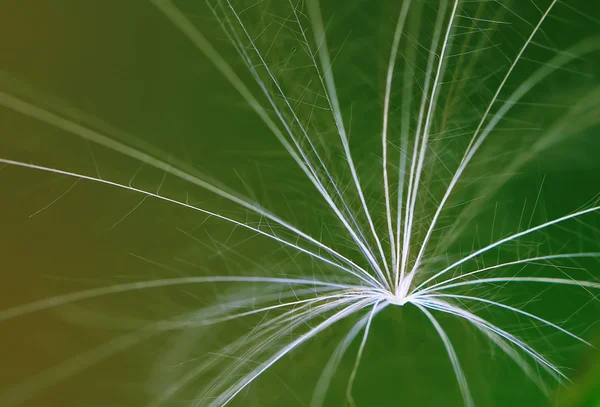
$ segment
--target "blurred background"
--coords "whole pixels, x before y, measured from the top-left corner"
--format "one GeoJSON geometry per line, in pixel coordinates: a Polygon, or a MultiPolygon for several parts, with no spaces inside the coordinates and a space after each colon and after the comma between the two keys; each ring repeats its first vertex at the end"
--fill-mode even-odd
{"type": "MultiPolygon", "coordinates": [[[[179,160],[234,190],[244,193],[316,236],[332,218],[286,152],[211,62],[153,5],[145,1],[1,1],[0,5],[0,90],[105,134],[110,134],[136,148],[147,147],[166,161],[179,160]]],[[[293,272],[295,256],[276,245],[208,216],[115,187],[35,170],[0,164],[0,309],[74,291],[134,281],[194,275],[243,274],[252,262],[293,272]]],[[[242,321],[205,330],[163,332],[143,337],[136,329],[217,301],[236,289],[216,284],[152,289],[97,298],[5,321],[0,324],[0,401],[22,406],[143,406],[194,365],[196,359],[252,328],[252,321],[242,321]]],[[[428,320],[414,307],[390,307],[375,319],[354,389],[358,406],[461,406],[460,394],[443,346],[428,320]]],[[[505,355],[463,322],[441,317],[456,347],[476,401],[479,406],[600,406],[600,354],[595,350],[518,320],[511,325],[565,369],[574,382],[551,390],[546,398],[505,355]]],[[[46,166],[150,190],[243,220],[246,211],[201,189],[100,146],[5,107],[0,107],[0,158],[46,166]]],[[[378,131],[382,84],[398,2],[322,1],[323,15],[332,21],[330,44],[347,43],[334,70],[347,111],[352,103],[357,120],[351,138],[365,180],[377,168],[378,131]]],[[[591,126],[530,162],[502,188],[477,223],[489,237],[489,219],[505,220],[504,234],[523,216],[538,222],[573,211],[594,199],[600,191],[600,137],[597,126],[591,126]]],[[[232,404],[243,406],[308,406],[314,385],[326,361],[353,321],[344,322],[296,350],[266,373],[232,404]]],[[[527,288],[515,295],[516,303],[533,303],[546,317],[565,322],[590,342],[600,345],[598,293],[568,288],[534,293],[527,288]]],[[[600,33],[600,12],[594,2],[579,0],[557,5],[541,36],[559,50],[600,33]]],[[[600,85],[598,54],[582,58],[534,95],[538,101],[573,103],[582,91],[600,85]]],[[[568,251],[598,251],[600,220],[594,216],[543,235],[549,246],[568,251]]],[[[176,3],[249,84],[250,79],[204,2],[184,1],[176,3]]],[[[513,2],[507,7],[527,23],[497,48],[501,54],[515,49],[548,1],[533,0],[526,6],[513,2]]],[[[345,405],[345,385],[359,344],[354,342],[333,381],[327,406],[345,405]]],[[[522,119],[542,123],[557,112],[531,109],[517,112],[522,119]]],[[[167,405],[194,405],[195,382],[167,405]]],[[[268,19],[282,6],[271,0],[257,5],[268,19]]],[[[432,21],[438,1],[425,2],[424,21],[432,21]]],[[[583,264],[591,278],[600,278],[598,262],[583,264]]],[[[476,232],[463,237],[472,243],[476,232]]],[[[371,194],[381,193],[373,184],[371,194]]]]}

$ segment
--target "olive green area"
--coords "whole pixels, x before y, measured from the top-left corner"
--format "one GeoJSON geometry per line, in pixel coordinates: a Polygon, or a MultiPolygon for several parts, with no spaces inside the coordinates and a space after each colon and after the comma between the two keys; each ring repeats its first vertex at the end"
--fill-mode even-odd
{"type": "MultiPolygon", "coordinates": [[[[330,241],[340,244],[353,259],[359,257],[356,249],[345,247],[336,220],[280,144],[217,69],[154,5],[145,1],[22,0],[0,3],[0,92],[10,93],[102,132],[120,134],[125,141],[152,146],[165,161],[181,160],[223,185],[251,197],[315,237],[331,225],[330,241]]],[[[200,275],[241,275],[252,261],[291,276],[305,276],[315,264],[273,242],[194,211],[106,185],[6,165],[0,168],[0,309],[74,291],[134,281],[200,275]],[[197,232],[195,241],[181,230],[197,232]]],[[[128,342],[137,328],[209,305],[236,291],[236,285],[214,284],[144,290],[96,298],[0,322],[0,396],[24,406],[143,406],[219,347],[249,332],[261,319],[257,316],[205,329],[168,331],[128,342]],[[185,363],[172,355],[181,350],[185,363]]],[[[560,387],[549,379],[550,391],[546,398],[509,358],[466,322],[436,313],[455,346],[477,406],[600,407],[600,358],[599,351],[525,319],[491,313],[564,369],[573,382],[560,387]]],[[[335,51],[349,37],[333,69],[346,118],[353,114],[351,137],[352,152],[377,212],[381,214],[380,112],[387,59],[399,1],[321,1],[323,15],[332,21],[329,41],[335,51]]],[[[462,406],[460,391],[442,342],[425,316],[414,305],[388,307],[374,319],[353,391],[357,406],[462,406]]],[[[468,250],[469,245],[515,232],[521,222],[536,224],[574,211],[592,201],[600,191],[600,127],[593,126],[530,161],[495,196],[452,249],[468,250]]],[[[32,163],[136,186],[242,220],[246,212],[223,199],[109,150],[0,106],[0,158],[32,163]]],[[[320,373],[337,345],[358,318],[354,315],[307,342],[273,366],[230,404],[236,406],[308,406],[320,373]]],[[[499,296],[568,328],[600,347],[598,291],[532,285],[515,290],[506,286],[499,296]]],[[[600,11],[590,0],[568,2],[577,12],[560,7],[545,24],[543,34],[557,50],[600,33],[600,11]]],[[[600,215],[595,214],[535,237],[542,247],[568,252],[599,251],[600,215]]],[[[578,75],[566,70],[543,89],[536,90],[532,99],[553,104],[565,91],[570,104],[583,90],[599,85],[599,53],[583,57],[576,66],[578,75]]],[[[254,92],[259,92],[203,2],[185,0],[178,3],[254,92]]],[[[331,384],[325,406],[346,406],[345,390],[360,342],[357,338],[344,357],[331,384]]],[[[193,406],[198,389],[219,372],[215,370],[190,382],[168,405],[193,406]]],[[[536,124],[555,119],[556,111],[522,109],[514,118],[536,116],[536,124]]],[[[600,279],[598,260],[580,261],[588,280],[600,279]]],[[[507,54],[519,48],[526,30],[498,46],[507,54]]],[[[432,22],[437,1],[425,2],[424,18],[432,22]]],[[[491,253],[489,261],[511,261],[510,252],[491,253]]],[[[283,7],[274,0],[257,3],[261,10],[283,7]]],[[[535,9],[524,8],[524,20],[536,21],[535,9]]],[[[344,168],[339,155],[331,154],[332,166],[344,168]]],[[[529,58],[547,60],[545,51],[534,51],[529,58]]],[[[515,71],[514,81],[527,72],[515,71]]],[[[508,145],[509,155],[519,150],[508,145]]]]}

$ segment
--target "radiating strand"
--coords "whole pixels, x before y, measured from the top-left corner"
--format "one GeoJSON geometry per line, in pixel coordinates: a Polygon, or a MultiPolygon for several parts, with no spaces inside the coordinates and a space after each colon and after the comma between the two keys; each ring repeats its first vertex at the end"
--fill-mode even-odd
{"type": "MultiPolygon", "coordinates": [[[[327,92],[327,89],[317,62],[315,58],[304,28],[300,20],[296,7],[292,4],[292,0],[288,0],[293,11],[294,17],[297,23],[302,36],[302,38],[306,47],[306,53],[310,59],[318,78],[326,100],[331,111],[333,111],[333,106],[327,92]]],[[[327,168],[323,162],[322,166],[331,180],[331,183],[337,195],[340,199],[346,211],[350,216],[350,218],[360,236],[362,241],[367,248],[369,253],[373,256],[373,251],[363,233],[361,228],[358,224],[356,218],[352,216],[352,212],[346,203],[341,192],[331,176],[330,176],[327,168]]]]}
{"type": "Polygon", "coordinates": [[[539,370],[534,370],[530,364],[526,361],[522,355],[518,353],[512,345],[507,340],[495,333],[480,326],[475,326],[481,333],[487,337],[507,355],[523,372],[542,392],[545,396],[549,397],[549,388],[539,375],[539,370]]]}
{"type": "Polygon", "coordinates": [[[184,321],[172,323],[168,323],[164,325],[159,324],[157,329],[192,328],[207,326],[229,321],[274,310],[305,304],[315,305],[321,302],[325,302],[338,299],[349,299],[356,300],[368,298],[373,298],[375,294],[353,291],[342,291],[336,293],[312,297],[305,299],[281,303],[248,311],[233,314],[221,317],[196,321],[184,321]]]}
{"type": "Polygon", "coordinates": [[[511,241],[534,232],[565,221],[574,218],[600,210],[600,206],[589,208],[558,218],[506,237],[495,242],[483,248],[473,252],[467,256],[457,261],[451,265],[437,273],[433,276],[417,286],[417,287],[410,292],[414,293],[426,284],[467,261],[494,248],[511,241]]]}
{"type": "MultiPolygon", "coordinates": [[[[288,241],[273,234],[270,234],[260,229],[224,216],[189,204],[147,191],[130,186],[81,174],[61,170],[57,169],[0,158],[0,163],[49,172],[57,174],[70,176],[116,187],[138,193],[181,206],[225,221],[252,231],[276,241],[284,245],[295,249],[321,261],[346,272],[358,278],[369,286],[384,288],[379,281],[374,279],[370,274],[363,270],[358,266],[348,260],[348,264],[351,268],[343,266],[316,253],[288,241]]],[[[343,255],[341,259],[343,262],[343,255]]]]}
{"type": "Polygon", "coordinates": [[[328,246],[311,237],[294,226],[280,218],[253,202],[249,202],[233,193],[216,186],[172,165],[157,159],[136,149],[127,146],[108,137],[47,111],[6,93],[0,91],[0,104],[25,115],[29,116],[88,140],[95,142],[110,149],[172,174],[179,178],[218,195],[271,220],[325,250],[339,259],[344,261],[363,273],[368,274],[366,271],[328,246]]]}
{"type": "Polygon", "coordinates": [[[235,352],[242,346],[248,344],[249,348],[237,358],[233,364],[219,373],[206,387],[202,395],[197,397],[196,405],[202,406],[206,405],[208,399],[213,399],[224,396],[224,392],[219,392],[225,385],[231,389],[244,380],[239,371],[248,365],[248,362],[253,360],[266,351],[270,350],[277,340],[291,335],[297,327],[310,326],[310,322],[321,315],[336,309],[357,302],[352,298],[341,298],[322,304],[318,304],[314,306],[310,303],[302,305],[279,316],[260,323],[245,340],[238,341],[235,352]],[[234,385],[228,385],[233,380],[234,385]]]}
{"type": "Polygon", "coordinates": [[[223,406],[227,404],[240,392],[275,363],[287,354],[302,344],[338,321],[351,315],[366,307],[371,306],[375,300],[367,299],[350,305],[320,323],[309,331],[290,343],[260,366],[244,377],[227,391],[221,394],[211,405],[218,406],[223,406]]]}
{"type": "Polygon", "coordinates": [[[373,308],[369,315],[362,340],[359,347],[355,361],[348,383],[346,391],[346,397],[348,404],[352,407],[356,406],[352,393],[353,386],[360,363],[369,334],[370,329],[373,318],[379,310],[378,308],[379,302],[378,300],[373,306],[373,308]]]}
{"type": "Polygon", "coordinates": [[[562,379],[568,379],[559,369],[531,347],[520,339],[470,312],[444,301],[437,299],[428,298],[415,300],[415,304],[421,305],[431,309],[435,309],[444,312],[463,318],[474,325],[490,331],[500,336],[519,348],[531,357],[545,370],[554,378],[558,381],[562,379]]]}
{"type": "MultiPolygon", "coordinates": [[[[255,327],[250,334],[242,336],[219,350],[216,355],[210,358],[205,362],[198,364],[175,382],[171,383],[168,388],[163,391],[146,406],[149,407],[158,407],[170,399],[179,391],[190,382],[208,370],[215,367],[222,359],[217,355],[227,355],[237,352],[239,348],[248,343],[262,341],[261,343],[267,344],[301,324],[305,322],[306,315],[317,316],[335,306],[335,302],[311,308],[311,304],[304,304],[275,317],[266,320],[255,327]],[[281,328],[281,324],[287,324],[288,328],[281,328]],[[268,338],[263,340],[264,337],[268,338]]],[[[223,379],[219,376],[212,383],[208,385],[209,388],[214,386],[223,379]]],[[[342,299],[337,303],[345,303],[347,299],[342,299]]]]}
{"type": "MultiPolygon", "coordinates": [[[[440,81],[443,80],[443,70],[446,52],[448,51],[450,34],[452,29],[457,10],[459,4],[459,0],[455,0],[444,38],[433,85],[427,113],[425,117],[425,121],[416,171],[412,194],[411,211],[410,220],[411,224],[414,217],[414,210],[416,203],[418,191],[426,153],[428,146],[429,134],[431,127],[437,99],[441,85],[440,81]]],[[[411,278],[410,277],[403,283],[404,288],[399,295],[404,297],[410,285],[411,278]]],[[[418,264],[418,256],[415,265],[418,264]]],[[[412,232],[409,228],[409,234],[412,232]]],[[[416,270],[416,265],[414,269],[416,270]]]]}
{"type": "MultiPolygon", "coordinates": [[[[419,158],[422,139],[423,120],[428,99],[430,100],[430,107],[433,102],[438,81],[439,81],[439,71],[444,58],[440,58],[431,96],[432,97],[428,98],[431,79],[431,75],[433,71],[435,62],[436,52],[442,31],[447,2],[443,1],[437,13],[436,22],[427,64],[427,70],[425,74],[425,83],[423,87],[422,97],[417,122],[417,126],[413,150],[407,195],[406,200],[404,236],[403,241],[401,269],[401,273],[399,281],[399,285],[396,290],[400,297],[403,297],[410,283],[410,278],[405,279],[405,273],[409,257],[412,231],[414,216],[414,209],[416,202],[416,193],[418,189],[419,158]]],[[[447,33],[448,34],[454,18],[458,1],[455,0],[452,14],[447,33]]],[[[447,37],[443,41],[447,41],[447,37]]]]}
{"type": "Polygon", "coordinates": [[[158,406],[171,397],[189,382],[214,367],[223,360],[223,356],[231,356],[234,361],[231,365],[223,367],[217,375],[197,393],[194,399],[194,405],[206,405],[209,399],[214,399],[219,390],[241,376],[239,372],[262,353],[273,346],[275,341],[290,334],[297,328],[309,323],[312,319],[341,306],[351,303],[353,299],[344,298],[314,306],[309,303],[301,305],[274,317],[261,321],[253,328],[249,334],[244,335],[224,347],[205,362],[198,365],[170,386],[167,395],[162,395],[153,401],[151,406],[158,406]],[[233,357],[233,353],[239,356],[233,357]],[[248,348],[241,352],[244,347],[248,348]]]}
{"type": "Polygon", "coordinates": [[[356,299],[347,297],[320,304],[307,303],[274,318],[268,319],[264,322],[259,323],[247,337],[243,337],[228,345],[212,358],[205,363],[195,368],[172,386],[172,390],[176,391],[191,380],[219,362],[219,355],[226,355],[239,352],[239,348],[245,345],[251,346],[243,353],[228,367],[224,369],[201,391],[202,395],[196,397],[195,405],[206,405],[216,392],[220,397],[224,394],[218,392],[232,380],[241,376],[239,371],[248,365],[248,362],[255,360],[258,356],[267,351],[275,341],[290,335],[296,328],[304,326],[325,313],[356,301],[356,299]]]}
{"type": "MultiPolygon", "coordinates": [[[[392,221],[391,205],[390,200],[391,199],[388,175],[388,129],[389,111],[393,77],[398,51],[399,44],[410,5],[410,0],[403,2],[396,24],[388,65],[384,98],[382,126],[382,160],[386,216],[390,243],[391,263],[394,267],[391,274],[394,274],[396,259],[396,246],[392,221]]],[[[397,276],[392,276],[394,282],[395,281],[394,287],[397,285],[397,276]]]]}
{"type": "MultiPolygon", "coordinates": [[[[537,82],[523,81],[517,90],[513,95],[499,110],[480,135],[480,131],[505,84],[528,46],[557,1],[553,0],[520,50],[497,89],[481,119],[472,137],[459,166],[448,186],[445,193],[436,210],[422,244],[413,267],[413,271],[416,271],[423,256],[429,240],[435,228],[437,221],[444,206],[455,186],[468,164],[491,130],[516,101],[526,93],[537,82]]],[[[552,71],[551,68],[546,75],[552,71]]],[[[543,75],[538,80],[542,80],[543,75]]]]}
{"type": "MultiPolygon", "coordinates": [[[[160,327],[164,325],[165,321],[158,321],[131,332],[119,336],[92,349],[79,354],[33,376],[13,387],[7,392],[0,395],[0,405],[9,407],[18,405],[29,399],[45,389],[82,371],[108,358],[125,351],[164,332],[160,327]]],[[[290,298],[297,295],[292,291],[275,294],[261,295],[234,301],[191,312],[172,318],[174,328],[178,321],[208,317],[215,318],[227,312],[227,306],[247,306],[280,299],[290,298]]]]}
{"type": "MultiPolygon", "coordinates": [[[[345,304],[347,309],[352,306],[348,300],[344,304],[341,300],[334,304],[330,305],[328,304],[316,307],[313,311],[309,310],[300,317],[296,319],[283,328],[278,330],[270,337],[265,341],[261,342],[245,353],[241,361],[248,360],[255,357],[258,352],[262,352],[267,346],[276,339],[290,334],[292,330],[301,325],[304,325],[315,317],[345,304]]],[[[285,347],[264,363],[248,375],[244,376],[226,391],[220,393],[217,400],[210,405],[224,405],[228,403],[224,399],[231,396],[226,393],[236,393],[230,397],[234,397],[240,386],[245,386],[249,383],[244,383],[249,379],[253,380],[258,376],[253,376],[261,371],[260,367],[267,369],[270,365],[293,349],[285,347]]],[[[226,380],[231,377],[231,373],[236,373],[237,369],[233,371],[227,372],[222,375],[223,379],[226,380]]],[[[313,331],[311,330],[307,335],[313,331]]]]}
{"type": "Polygon", "coordinates": [[[592,258],[600,257],[600,253],[595,253],[568,253],[549,255],[533,257],[499,264],[482,268],[463,274],[462,274],[432,285],[421,290],[415,290],[412,295],[422,295],[434,290],[438,287],[446,285],[454,281],[468,277],[477,274],[505,267],[522,264],[529,264],[537,262],[558,259],[592,258]]]}
{"type": "MultiPolygon", "coordinates": [[[[138,282],[121,284],[105,287],[96,288],[79,291],[72,293],[48,298],[6,309],[0,311],[0,322],[23,315],[79,301],[113,294],[153,288],[192,284],[228,282],[235,283],[259,283],[282,284],[303,285],[320,286],[344,289],[352,287],[331,283],[327,283],[314,280],[308,280],[280,278],[241,276],[212,276],[210,277],[185,277],[138,282]]],[[[365,290],[361,287],[354,288],[360,291],[365,290]]]]}
{"type": "MultiPolygon", "coordinates": [[[[352,327],[340,342],[329,359],[319,378],[314,390],[310,405],[312,407],[322,407],[326,397],[327,390],[334,375],[344,355],[351,344],[371,318],[371,312],[363,317],[356,323],[352,327]]],[[[388,304],[383,303],[378,306],[380,307],[384,307],[388,304]]]]}
{"type": "Polygon", "coordinates": [[[343,147],[347,164],[349,168],[360,200],[372,233],[379,251],[383,266],[389,275],[389,268],[384,251],[376,230],[366,201],[350,151],[348,137],[345,129],[334,80],[329,53],[327,47],[326,37],[318,0],[307,0],[308,12],[311,18],[315,40],[318,45],[318,53],[321,63],[326,86],[332,106],[332,112],[343,147]]]}
{"type": "MultiPolygon", "coordinates": [[[[414,69],[413,62],[416,57],[417,48],[414,42],[409,41],[409,47],[405,57],[405,66],[403,79],[402,108],[402,118],[400,152],[400,165],[398,171],[399,179],[397,203],[396,238],[396,253],[395,274],[396,278],[394,287],[398,287],[400,281],[404,274],[404,270],[401,271],[401,264],[403,244],[401,237],[406,236],[402,234],[402,223],[403,225],[402,213],[404,209],[404,192],[406,181],[407,171],[406,171],[411,122],[411,113],[413,87],[415,82],[414,77],[414,69]]],[[[421,13],[417,13],[417,15],[412,22],[417,27],[415,31],[419,32],[418,28],[421,23],[421,13]]],[[[408,206],[408,195],[406,201],[408,206]]],[[[406,217],[403,222],[406,224],[406,217]]]]}
{"type": "MultiPolygon", "coordinates": [[[[194,405],[205,406],[209,399],[215,398],[214,393],[219,395],[215,397],[223,397],[223,392],[217,392],[233,378],[241,377],[239,371],[245,367],[249,361],[253,361],[260,355],[271,348],[275,341],[291,335],[296,328],[310,324],[311,321],[325,313],[340,307],[357,301],[357,298],[347,298],[343,298],[319,305],[307,304],[287,312],[281,316],[266,321],[265,323],[258,326],[259,329],[242,342],[238,341],[236,347],[241,346],[243,342],[250,344],[254,344],[244,353],[228,368],[223,371],[209,384],[201,397],[196,397],[197,401],[194,405]]],[[[206,369],[199,365],[200,370],[194,368],[194,375],[196,376],[206,369]]],[[[207,363],[212,365],[212,360],[207,363]]],[[[191,376],[186,375],[187,379],[191,376]]]]}
{"type": "MultiPolygon", "coordinates": [[[[328,199],[326,191],[320,186],[320,182],[314,175],[291,145],[254,96],[229,65],[207,40],[185,16],[181,11],[172,5],[170,1],[166,0],[153,0],[154,4],[192,41],[194,45],[206,55],[221,72],[246,101],[276,137],[286,150],[309,179],[326,200],[328,199]]],[[[258,81],[259,86],[264,86],[261,81],[258,81]]],[[[281,226],[287,227],[292,226],[290,224],[281,226]]],[[[268,98],[271,98],[267,91],[266,93],[268,98]]],[[[288,124],[282,118],[284,125],[288,124]]],[[[282,224],[274,219],[278,223],[282,224]]]]}
{"type": "Polygon", "coordinates": [[[466,378],[462,369],[457,355],[447,334],[435,318],[426,308],[423,303],[416,303],[417,307],[423,312],[434,326],[443,343],[452,365],[463,399],[464,403],[466,407],[474,407],[474,402],[471,395],[466,378]]]}
{"type": "Polygon", "coordinates": [[[479,332],[480,332],[488,338],[506,354],[524,373],[545,395],[549,395],[548,387],[539,376],[539,371],[534,370],[521,354],[519,354],[507,340],[495,333],[479,325],[475,325],[479,332]]]}
{"type": "MultiPolygon", "coordinates": [[[[384,280],[380,267],[370,250],[365,244],[337,206],[321,182],[317,172],[310,163],[310,159],[306,156],[289,125],[277,107],[269,92],[260,79],[253,65],[251,60],[237,36],[235,31],[228,32],[223,24],[223,29],[228,35],[232,36],[232,43],[237,44],[236,48],[244,60],[248,68],[263,91],[265,96],[276,113],[303,159],[308,170],[312,175],[311,180],[315,185],[328,204],[342,223],[367,259],[369,263],[383,280],[384,280]]],[[[275,77],[272,73],[238,15],[228,0],[228,5],[261,62],[283,99],[295,120],[312,149],[314,153],[328,177],[329,182],[333,185],[346,209],[349,209],[330,174],[315,148],[306,131],[289,102],[275,77]]]]}
{"type": "Polygon", "coordinates": [[[555,146],[570,135],[582,133],[593,124],[597,124],[600,119],[600,107],[597,102],[600,98],[600,88],[595,88],[583,97],[578,99],[576,104],[570,108],[569,112],[544,133],[527,151],[517,155],[511,163],[506,166],[500,179],[496,182],[488,183],[481,192],[482,199],[473,202],[464,208],[450,229],[439,243],[439,247],[449,247],[466,227],[473,215],[486,199],[494,196],[495,192],[501,188],[519,169],[533,158],[541,155],[551,147],[555,146]]]}
{"type": "Polygon", "coordinates": [[[589,342],[567,330],[549,321],[538,316],[525,311],[499,302],[488,300],[484,298],[463,295],[451,294],[433,294],[429,295],[419,296],[419,298],[448,298],[461,299],[482,302],[488,304],[514,312],[538,321],[544,324],[560,331],[573,338],[589,346],[593,346],[589,342]]]}
{"type": "Polygon", "coordinates": [[[521,283],[526,282],[551,284],[577,286],[578,287],[587,288],[600,289],[600,282],[587,281],[583,280],[568,279],[547,277],[494,277],[490,278],[485,278],[439,286],[429,292],[436,292],[459,287],[485,284],[502,283],[521,283]]]}

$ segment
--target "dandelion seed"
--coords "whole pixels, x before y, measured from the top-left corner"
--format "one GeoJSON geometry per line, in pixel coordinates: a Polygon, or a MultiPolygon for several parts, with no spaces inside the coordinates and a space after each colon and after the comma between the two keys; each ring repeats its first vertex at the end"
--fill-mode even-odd
{"type": "MultiPolygon", "coordinates": [[[[9,298],[0,309],[0,325],[16,327],[14,337],[30,337],[34,328],[21,328],[18,321],[37,321],[46,351],[58,356],[24,365],[0,392],[0,405],[32,405],[53,395],[88,405],[105,403],[104,385],[111,387],[112,404],[153,406],[322,405],[478,405],[528,404],[523,389],[531,383],[539,388],[538,401],[569,381],[578,353],[595,342],[588,328],[598,322],[600,217],[596,132],[600,127],[600,84],[595,69],[600,53],[596,16],[586,6],[550,0],[530,2],[404,0],[374,4],[350,0],[341,7],[318,0],[260,1],[207,0],[203,1],[155,0],[139,8],[163,25],[152,47],[183,57],[185,69],[166,56],[164,88],[176,88],[177,101],[156,95],[159,116],[149,106],[146,131],[124,130],[110,124],[111,114],[89,116],[72,100],[62,100],[14,77],[11,64],[0,75],[0,112],[17,124],[0,151],[3,178],[26,179],[7,185],[7,234],[18,240],[7,254],[5,281],[19,287],[21,275],[37,289],[22,300],[9,298]],[[63,256],[53,265],[18,256],[25,246],[12,218],[20,218],[21,199],[27,199],[25,219],[49,208],[66,233],[47,245],[103,258],[74,266],[63,256]],[[74,179],[69,189],[44,195],[19,194],[19,186],[45,174],[74,179]],[[83,225],[63,199],[67,193],[95,221],[83,225]],[[170,115],[194,130],[162,131],[170,115]],[[138,197],[125,214],[120,200],[127,193],[138,197]],[[79,385],[86,398],[83,402],[67,391],[79,385]],[[173,50],[158,43],[158,37],[173,41],[173,50]],[[42,264],[43,272],[30,271],[28,264],[42,264]],[[44,283],[50,274],[57,282],[54,288],[44,283]],[[101,379],[80,379],[90,371],[101,379]],[[36,148],[42,138],[50,148],[36,148]]],[[[40,343],[26,338],[16,349],[40,351],[40,343]]],[[[27,255],[46,252],[33,238],[27,255]]],[[[121,19],[126,6],[115,6],[121,19]]]]}

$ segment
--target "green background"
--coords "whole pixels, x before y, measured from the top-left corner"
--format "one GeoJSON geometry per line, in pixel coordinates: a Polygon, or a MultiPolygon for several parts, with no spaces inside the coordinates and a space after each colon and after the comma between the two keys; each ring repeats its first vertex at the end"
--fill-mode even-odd
{"type": "MultiPolygon", "coordinates": [[[[251,191],[259,201],[316,236],[322,224],[334,221],[280,145],[211,63],[151,4],[139,1],[0,2],[0,89],[62,112],[74,107],[96,121],[93,126],[103,130],[108,123],[157,148],[163,157],[180,159],[239,192],[251,191]]],[[[83,181],[50,208],[30,217],[69,188],[74,179],[6,166],[0,172],[0,305],[1,309],[53,295],[122,282],[187,275],[234,274],[237,266],[222,248],[236,243],[237,253],[274,266],[282,261],[284,273],[293,269],[292,255],[270,243],[203,215],[149,199],[123,221],[119,220],[140,202],[140,195],[83,181]],[[176,229],[193,230],[200,226],[202,246],[176,229]],[[167,266],[152,265],[139,256],[167,266]]],[[[40,373],[145,324],[203,306],[230,288],[216,286],[161,289],[104,297],[4,322],[0,326],[0,392],[8,394],[26,383],[35,388],[40,373]]],[[[375,319],[354,389],[357,405],[458,406],[463,403],[444,349],[427,319],[412,306],[388,308],[375,319]]],[[[110,357],[81,372],[69,376],[23,402],[28,406],[141,406],[204,353],[253,327],[251,320],[216,327],[208,332],[167,332],[110,357]],[[189,347],[182,367],[161,358],[171,349],[189,347]]],[[[463,322],[441,316],[465,369],[477,406],[599,406],[600,361],[596,350],[577,345],[549,331],[522,331],[568,371],[575,383],[552,392],[548,402],[511,361],[463,322]]],[[[363,175],[380,168],[371,151],[379,151],[378,129],[384,62],[391,42],[389,26],[399,7],[393,2],[323,2],[323,15],[336,17],[331,42],[338,44],[350,32],[349,44],[335,71],[342,100],[354,102],[358,119],[350,140],[363,175]]],[[[565,143],[532,162],[497,194],[509,232],[527,203],[529,212],[543,182],[542,204],[531,217],[537,221],[560,216],[585,204],[600,191],[600,137],[593,127],[580,138],[565,143]]],[[[135,186],[156,190],[163,175],[136,162],[1,107],[0,112],[0,156],[102,177],[127,184],[135,173],[135,186]]],[[[284,359],[246,390],[232,405],[282,406],[307,405],[321,368],[352,321],[344,322],[319,336],[284,359]]],[[[572,289],[544,291],[534,306],[547,317],[560,321],[572,316],[570,327],[599,345],[598,305],[587,293],[572,289]]],[[[581,13],[557,13],[543,28],[559,48],[599,32],[597,6],[583,0],[572,4],[581,13]]],[[[588,227],[569,224],[567,230],[552,230],[541,238],[562,249],[597,251],[599,218],[595,215],[583,219],[588,227]]],[[[201,207],[244,218],[242,209],[168,176],[160,193],[196,203],[201,207]]],[[[196,23],[247,81],[243,68],[207,10],[192,2],[183,2],[196,23]]],[[[558,89],[572,90],[598,85],[598,55],[592,55],[577,67],[588,76],[569,82],[570,74],[555,80],[558,89]]],[[[354,342],[333,381],[327,405],[343,405],[345,387],[358,345],[354,342]]],[[[198,381],[181,392],[171,405],[189,405],[198,381]]],[[[517,303],[539,293],[526,288],[513,295],[517,303]]],[[[489,210],[482,216],[481,233],[488,234],[490,216],[489,210]]],[[[593,277],[598,278],[598,263],[585,263],[593,277]]],[[[543,99],[555,89],[549,88],[538,93],[543,99]]],[[[271,2],[260,6],[277,8],[281,5],[271,2]]],[[[372,194],[382,193],[374,184],[372,194]]]]}

